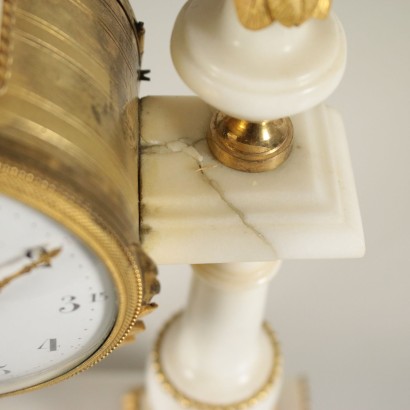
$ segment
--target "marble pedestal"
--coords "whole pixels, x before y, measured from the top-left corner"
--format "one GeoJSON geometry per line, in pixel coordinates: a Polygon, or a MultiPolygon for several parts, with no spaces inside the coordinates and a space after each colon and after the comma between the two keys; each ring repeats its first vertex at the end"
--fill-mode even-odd
{"type": "Polygon", "coordinates": [[[142,244],[147,253],[159,264],[185,263],[189,264],[261,261],[284,259],[341,258],[361,257],[364,252],[364,240],[359,209],[344,128],[340,115],[335,110],[323,105],[292,117],[295,131],[294,148],[289,160],[277,170],[258,174],[249,174],[233,170],[222,165],[213,158],[207,146],[206,135],[212,113],[211,108],[196,97],[149,97],[142,100],[141,133],[142,158],[141,162],[142,188],[141,202],[142,244]]]}
{"type": "MultiPolygon", "coordinates": [[[[249,174],[233,170],[222,165],[213,158],[205,141],[213,109],[196,97],[149,97],[141,101],[141,241],[145,249],[157,263],[221,264],[271,261],[284,259],[335,258],[361,257],[365,251],[361,220],[343,124],[340,115],[329,107],[322,105],[292,117],[295,132],[293,152],[288,161],[276,170],[257,174],[249,174]]],[[[150,403],[143,409],[160,410],[167,408],[178,409],[182,408],[164,388],[158,378],[148,376],[147,380],[151,397],[150,403]]],[[[198,322],[217,321],[222,312],[207,318],[207,305],[203,302],[201,309],[196,309],[198,322]]],[[[183,341],[163,346],[164,356],[172,356],[176,349],[183,352],[186,347],[183,341]]],[[[218,403],[218,396],[201,389],[198,397],[210,397],[209,402],[218,403]]],[[[176,381],[184,374],[183,359],[173,371],[176,381]]],[[[220,332],[230,332],[229,327],[221,323],[220,332]]],[[[248,408],[265,410],[266,403],[248,408]]],[[[201,351],[191,353],[201,363],[201,351]]],[[[192,408],[212,408],[207,405],[195,404],[192,408]]],[[[188,388],[181,396],[186,397],[193,388],[188,388]]],[[[253,302],[239,309],[252,309],[253,302]]],[[[230,282],[233,287],[238,278],[232,277],[230,282]]],[[[184,390],[184,383],[180,382],[178,388],[184,390]]],[[[155,363],[149,363],[150,370],[155,367],[155,363]]],[[[221,359],[221,373],[225,361],[221,359]]],[[[166,331],[176,335],[172,328],[166,331]]]]}
{"type": "MultiPolygon", "coordinates": [[[[3,398],[1,402],[1,409],[14,410],[88,410],[92,409],[99,410],[142,410],[143,400],[140,389],[135,389],[136,385],[143,382],[144,376],[141,372],[127,370],[102,371],[97,369],[93,369],[65,382],[45,389],[13,397],[3,398]]],[[[277,410],[310,410],[306,382],[302,379],[292,379],[285,384],[281,400],[277,410]]]]}

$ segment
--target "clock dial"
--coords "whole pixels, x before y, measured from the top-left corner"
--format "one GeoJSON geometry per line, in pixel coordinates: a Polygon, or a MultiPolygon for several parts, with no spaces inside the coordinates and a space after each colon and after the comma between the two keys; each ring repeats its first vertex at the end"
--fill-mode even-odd
{"type": "Polygon", "coordinates": [[[20,390],[50,380],[72,369],[84,361],[100,347],[113,328],[118,312],[118,303],[114,285],[109,271],[93,251],[61,225],[36,210],[0,193],[0,224],[2,233],[0,239],[0,394],[20,390]]]}

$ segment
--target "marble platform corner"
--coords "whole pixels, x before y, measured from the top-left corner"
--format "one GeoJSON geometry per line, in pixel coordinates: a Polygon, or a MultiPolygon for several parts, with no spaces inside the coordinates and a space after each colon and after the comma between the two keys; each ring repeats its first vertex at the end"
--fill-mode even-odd
{"type": "MultiPolygon", "coordinates": [[[[140,371],[113,369],[109,371],[94,368],[64,382],[39,390],[21,395],[3,398],[0,402],[0,408],[6,410],[107,410],[144,410],[144,405],[140,402],[143,392],[144,375],[140,371]]],[[[306,384],[302,378],[295,378],[285,381],[280,401],[276,410],[310,410],[309,400],[306,393],[306,384]]]]}
{"type": "Polygon", "coordinates": [[[294,148],[289,160],[276,170],[258,174],[236,171],[222,165],[212,157],[207,145],[206,135],[212,113],[211,108],[196,97],[148,97],[142,100],[141,122],[141,240],[144,248],[157,264],[188,263],[193,264],[256,261],[281,259],[346,258],[361,257],[364,252],[364,235],[346,138],[342,119],[336,111],[324,105],[292,117],[295,133],[294,148]]]}

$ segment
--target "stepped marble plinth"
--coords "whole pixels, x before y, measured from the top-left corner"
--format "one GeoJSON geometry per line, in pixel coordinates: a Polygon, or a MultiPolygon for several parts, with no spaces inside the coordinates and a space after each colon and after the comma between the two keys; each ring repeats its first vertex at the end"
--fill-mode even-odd
{"type": "Polygon", "coordinates": [[[183,263],[215,263],[277,260],[282,259],[341,258],[361,257],[364,252],[364,239],[358,203],[343,123],[339,113],[323,104],[292,117],[295,133],[294,149],[289,159],[277,170],[256,174],[249,174],[227,168],[214,159],[207,146],[206,135],[213,109],[196,97],[148,97],[142,100],[141,133],[142,158],[141,163],[141,238],[144,248],[158,264],[183,263]]]}

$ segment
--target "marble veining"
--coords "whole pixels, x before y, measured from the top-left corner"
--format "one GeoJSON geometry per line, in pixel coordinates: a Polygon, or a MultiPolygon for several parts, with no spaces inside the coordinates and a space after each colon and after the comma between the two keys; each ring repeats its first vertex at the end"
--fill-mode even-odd
{"type": "MultiPolygon", "coordinates": [[[[271,244],[257,228],[251,225],[246,219],[246,214],[228,200],[225,196],[224,190],[218,185],[218,181],[213,179],[208,175],[208,171],[219,166],[219,164],[214,160],[206,164],[204,162],[204,156],[200,153],[205,151],[207,148],[202,146],[207,144],[204,135],[199,138],[191,142],[182,138],[172,141],[164,143],[156,142],[149,142],[143,139],[143,150],[144,156],[149,155],[159,155],[167,153],[183,153],[197,163],[197,171],[201,176],[204,182],[216,192],[220,198],[229,208],[233,213],[237,215],[243,225],[256,235],[263,243],[263,244],[272,249],[272,255],[274,256],[275,252],[271,244]],[[201,143],[202,149],[198,150],[197,146],[201,143]]],[[[152,230],[146,227],[145,230],[149,232],[152,230]]]]}
{"type": "Polygon", "coordinates": [[[323,105],[292,118],[295,129],[295,146],[290,159],[277,170],[258,174],[248,174],[230,169],[217,162],[209,152],[205,137],[212,110],[196,97],[149,97],[143,100],[141,133],[142,149],[142,221],[141,230],[143,246],[158,263],[199,263],[264,260],[282,258],[320,258],[360,256],[365,251],[360,216],[343,127],[339,115],[323,105]]]}

